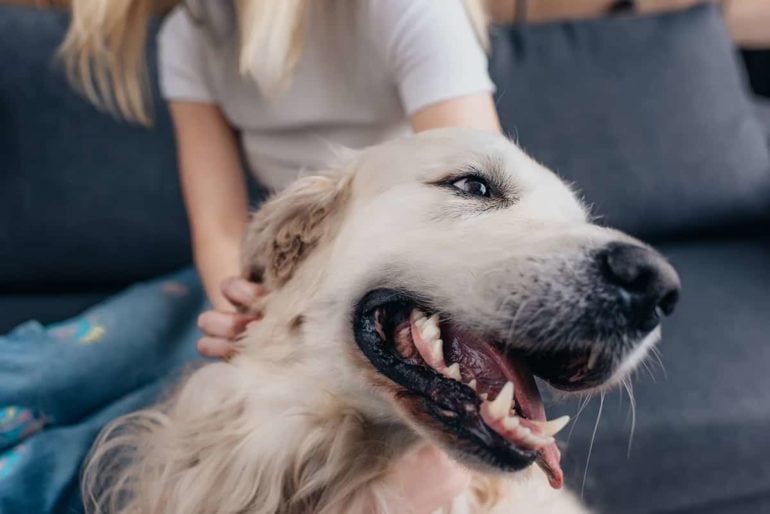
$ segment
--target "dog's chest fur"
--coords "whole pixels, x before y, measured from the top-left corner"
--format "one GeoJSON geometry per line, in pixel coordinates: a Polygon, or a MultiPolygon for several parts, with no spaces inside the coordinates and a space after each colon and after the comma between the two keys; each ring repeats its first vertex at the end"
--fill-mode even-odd
{"type": "MultiPolygon", "coordinates": [[[[252,434],[262,432],[262,436],[253,436],[253,440],[274,441],[285,449],[281,453],[254,448],[253,459],[262,464],[257,476],[276,476],[295,470],[282,488],[286,493],[312,490],[309,499],[325,496],[332,490],[345,489],[348,501],[356,501],[356,491],[375,491],[381,487],[397,460],[407,451],[421,442],[421,437],[392,412],[392,406],[376,398],[372,390],[362,390],[355,376],[363,371],[350,372],[351,360],[356,354],[338,355],[318,341],[283,342],[272,344],[252,333],[248,351],[240,357],[227,372],[232,380],[234,372],[245,377],[234,382],[241,391],[245,382],[252,384],[244,413],[249,412],[252,434]],[[313,354],[323,349],[330,353],[313,354]]],[[[511,514],[581,514],[587,512],[568,492],[551,490],[544,474],[535,466],[525,472],[514,475],[474,475],[470,488],[442,512],[446,514],[511,514]]],[[[259,331],[270,329],[264,324],[259,331]]]]}

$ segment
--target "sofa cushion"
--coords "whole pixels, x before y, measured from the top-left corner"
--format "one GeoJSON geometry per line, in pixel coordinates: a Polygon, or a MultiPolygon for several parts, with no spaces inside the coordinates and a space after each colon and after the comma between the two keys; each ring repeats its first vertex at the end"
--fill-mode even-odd
{"type": "Polygon", "coordinates": [[[768,142],[768,146],[770,146],[770,99],[760,98],[756,98],[755,103],[756,113],[758,118],[764,127],[768,142]]]}
{"type": "MultiPolygon", "coordinates": [[[[626,393],[607,395],[588,468],[584,498],[602,513],[646,514],[681,513],[732,514],[742,512],[770,512],[758,506],[770,506],[770,438],[767,431],[770,426],[770,375],[767,370],[770,354],[768,341],[770,304],[770,238],[750,240],[703,241],[662,245],[659,249],[670,258],[682,277],[682,298],[673,316],[663,322],[663,339],[659,347],[662,365],[653,357],[636,375],[633,388],[636,401],[636,421],[632,438],[631,411],[626,393]]],[[[597,414],[598,398],[579,417],[563,456],[568,486],[580,489],[597,414]]],[[[577,405],[560,405],[550,412],[575,414],[577,405]]]]}
{"type": "MultiPolygon", "coordinates": [[[[72,91],[53,55],[67,28],[67,17],[58,11],[0,6],[0,226],[0,289],[30,290],[75,284],[124,284],[174,269],[191,261],[186,220],[178,184],[173,137],[167,113],[153,81],[155,126],[149,129],[116,121],[112,116],[100,112],[72,91]]],[[[153,47],[148,50],[151,70],[155,65],[153,47]]]]}
{"type": "Polygon", "coordinates": [[[575,183],[605,222],[641,236],[664,236],[755,220],[770,202],[770,163],[767,140],[749,98],[745,80],[717,6],[705,5],[685,11],[647,17],[620,17],[536,26],[501,28],[493,32],[492,76],[498,87],[496,101],[503,126],[531,155],[575,183]]]}

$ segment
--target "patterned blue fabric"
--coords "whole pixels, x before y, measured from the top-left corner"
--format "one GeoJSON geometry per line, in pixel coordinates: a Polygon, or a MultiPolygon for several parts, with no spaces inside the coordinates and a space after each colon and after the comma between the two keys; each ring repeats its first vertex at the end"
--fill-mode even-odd
{"type": "Polygon", "coordinates": [[[101,428],[116,417],[147,405],[168,391],[180,374],[200,360],[194,348],[199,335],[196,325],[197,314],[206,307],[205,297],[196,274],[191,268],[137,285],[72,319],[46,327],[33,321],[21,325],[0,339],[0,493],[0,514],[30,514],[58,512],[77,512],[81,509],[77,493],[79,472],[83,459],[101,428]]]}

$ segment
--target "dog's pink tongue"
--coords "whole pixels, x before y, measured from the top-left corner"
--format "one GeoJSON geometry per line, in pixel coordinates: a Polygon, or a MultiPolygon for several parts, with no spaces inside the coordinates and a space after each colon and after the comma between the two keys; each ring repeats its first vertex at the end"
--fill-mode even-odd
{"type": "MultiPolygon", "coordinates": [[[[511,377],[515,386],[515,398],[521,412],[527,419],[538,421],[546,421],[545,409],[534,376],[524,364],[514,361],[511,366],[513,372],[511,377]]],[[[563,486],[563,474],[560,464],[560,452],[556,444],[552,444],[540,448],[537,463],[546,474],[550,484],[555,490],[563,486]]]]}
{"type": "Polygon", "coordinates": [[[540,449],[538,458],[536,462],[546,474],[552,488],[559,489],[563,486],[563,473],[560,464],[560,460],[561,454],[555,442],[540,449]]]}

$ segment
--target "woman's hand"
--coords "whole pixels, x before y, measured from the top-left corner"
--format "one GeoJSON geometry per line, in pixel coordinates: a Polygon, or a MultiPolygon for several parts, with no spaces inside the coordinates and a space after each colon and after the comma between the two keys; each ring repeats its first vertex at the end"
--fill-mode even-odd
{"type": "Polygon", "coordinates": [[[223,281],[220,287],[222,295],[235,309],[213,309],[203,312],[198,319],[198,327],[205,335],[198,341],[197,350],[206,357],[227,359],[233,356],[236,350],[233,343],[235,338],[244,331],[249,323],[256,321],[261,317],[257,314],[248,314],[235,311],[249,308],[264,292],[260,285],[238,277],[232,277],[223,281]]]}
{"type": "Polygon", "coordinates": [[[450,459],[443,451],[431,445],[420,447],[401,458],[393,472],[387,479],[386,485],[393,499],[389,505],[391,511],[412,514],[428,514],[448,505],[470,485],[470,474],[458,464],[450,459]]]}

